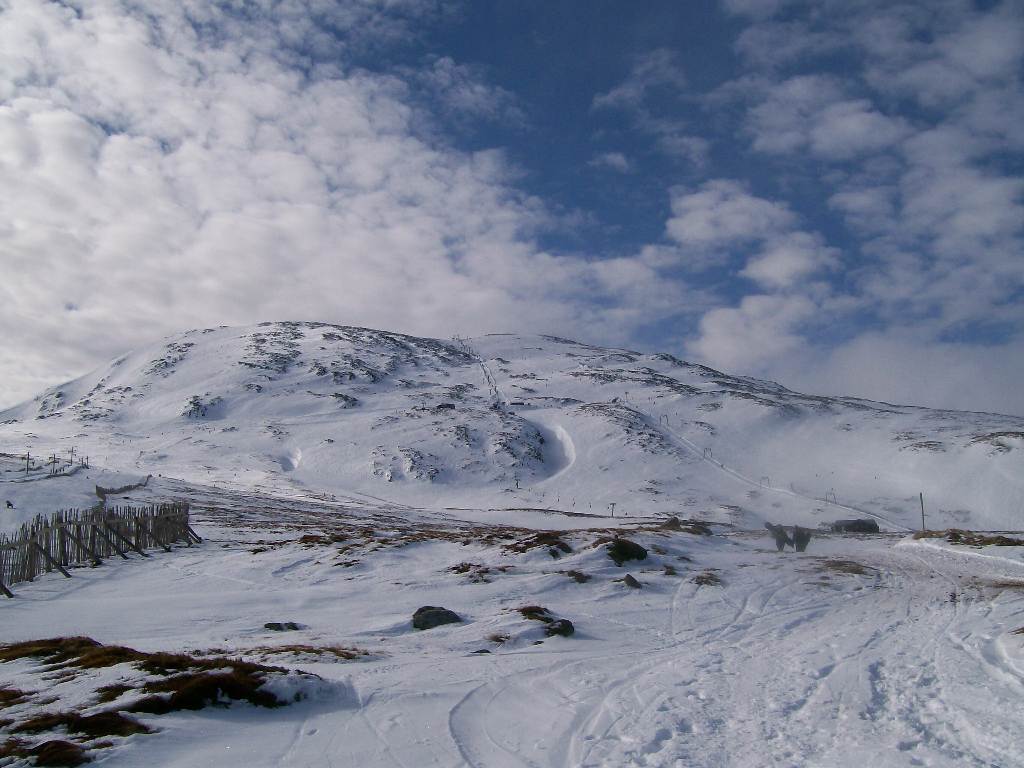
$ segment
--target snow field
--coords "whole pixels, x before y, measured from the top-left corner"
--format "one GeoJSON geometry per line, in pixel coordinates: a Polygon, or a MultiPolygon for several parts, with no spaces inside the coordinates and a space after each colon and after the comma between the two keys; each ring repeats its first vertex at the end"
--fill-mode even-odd
{"type": "MultiPolygon", "coordinates": [[[[1022,765],[1024,637],[1011,633],[1024,623],[1024,565],[1021,547],[977,550],[889,537],[817,537],[806,555],[778,554],[771,539],[753,532],[706,537],[623,524],[620,532],[650,549],[649,559],[617,568],[594,542],[607,533],[590,520],[532,513],[539,529],[554,529],[573,551],[553,559],[547,546],[516,553],[507,545],[530,540],[533,530],[494,525],[484,512],[476,524],[417,513],[323,506],[193,488],[201,546],[75,570],[72,581],[52,575],[16,588],[17,598],[0,605],[3,642],[75,634],[145,650],[217,651],[255,658],[273,645],[353,646],[370,652],[359,661],[276,655],[262,661],[314,672],[327,682],[319,694],[283,709],[261,710],[250,706],[141,718],[159,733],[133,736],[92,754],[97,764],[115,766],[629,766],[799,766],[1022,765]],[[576,625],[574,636],[545,638],[542,625],[509,609],[539,604],[576,625]],[[421,632],[411,629],[410,614],[425,603],[459,612],[465,622],[421,632]],[[262,626],[269,621],[296,621],[298,632],[270,632],[262,626]],[[638,591],[617,581],[630,572],[645,585],[638,591]],[[714,572],[720,584],[698,586],[696,576],[714,572]],[[558,570],[590,575],[582,585],[558,570]]],[[[0,679],[45,692],[47,681],[25,682],[26,668],[2,666],[0,679]]]]}

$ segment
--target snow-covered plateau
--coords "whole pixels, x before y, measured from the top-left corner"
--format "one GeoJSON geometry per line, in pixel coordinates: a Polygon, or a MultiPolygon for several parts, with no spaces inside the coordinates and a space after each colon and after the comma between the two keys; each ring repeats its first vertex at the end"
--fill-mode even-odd
{"type": "Polygon", "coordinates": [[[1011,532],[1024,528],[1024,418],[796,394],[774,383],[724,374],[665,355],[600,348],[549,336],[495,335],[449,342],[318,323],[268,323],[253,327],[197,330],[146,347],[0,414],[0,533],[53,510],[96,506],[102,488],[120,505],[186,500],[202,542],[12,585],[13,598],[0,602],[0,764],[47,764],[37,748],[50,739],[77,743],[94,764],[115,766],[756,766],[1024,765],[1024,549],[1012,536],[914,538],[924,511],[927,528],[1011,532]],[[259,688],[250,698],[220,688],[223,706],[175,709],[151,704],[184,675],[232,671],[259,688]],[[778,551],[765,522],[812,529],[807,552],[778,551]],[[445,606],[462,620],[418,631],[411,617],[419,606],[445,606]],[[876,535],[833,534],[826,525],[841,517],[877,521],[876,535]],[[88,636],[98,644],[25,651],[28,640],[88,636]],[[613,559],[623,538],[647,550],[644,559],[613,559]],[[554,632],[558,618],[573,623],[569,637],[554,632]]]}

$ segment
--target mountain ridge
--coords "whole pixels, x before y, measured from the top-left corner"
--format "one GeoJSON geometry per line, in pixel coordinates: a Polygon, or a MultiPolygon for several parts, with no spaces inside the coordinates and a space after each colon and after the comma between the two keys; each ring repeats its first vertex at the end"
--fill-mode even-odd
{"type": "Polygon", "coordinates": [[[312,322],[277,322],[239,328],[197,329],[159,341],[114,359],[110,364],[0,413],[0,452],[57,452],[73,444],[112,471],[171,476],[206,482],[287,488],[300,493],[361,493],[422,507],[547,507],[597,514],[619,513],[637,516],[693,516],[754,528],[769,520],[817,526],[839,515],[838,504],[856,508],[896,529],[920,526],[919,493],[924,492],[935,526],[1019,529],[1024,518],[1024,418],[881,403],[854,397],[806,395],[774,383],[728,374],[663,353],[651,354],[584,344],[555,336],[506,334],[445,341],[371,329],[312,322]]]}

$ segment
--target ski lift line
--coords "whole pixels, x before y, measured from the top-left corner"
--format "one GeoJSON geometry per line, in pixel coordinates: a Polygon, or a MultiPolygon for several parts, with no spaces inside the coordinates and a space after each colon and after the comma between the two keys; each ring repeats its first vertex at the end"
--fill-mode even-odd
{"type": "MultiPolygon", "coordinates": [[[[657,427],[667,433],[669,437],[684,445],[700,457],[702,461],[707,461],[721,469],[725,473],[751,486],[759,486],[759,484],[735,470],[727,468],[721,462],[707,457],[706,452],[687,439],[678,434],[670,427],[662,427],[660,420],[657,427]]],[[[833,506],[866,515],[898,529],[910,531],[909,527],[894,522],[873,512],[833,501],[833,506]]],[[[825,500],[807,496],[791,490],[770,487],[767,489],[781,494],[808,501],[825,501],[825,500]]],[[[653,422],[653,416],[637,406],[636,410],[653,422]]],[[[835,498],[834,490],[832,493],[833,499],[835,498]]]]}

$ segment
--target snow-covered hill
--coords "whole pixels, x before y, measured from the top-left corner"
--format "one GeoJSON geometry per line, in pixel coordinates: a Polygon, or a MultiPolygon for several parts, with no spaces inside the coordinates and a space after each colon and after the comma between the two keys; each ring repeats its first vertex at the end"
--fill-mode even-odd
{"type": "Polygon", "coordinates": [[[496,335],[451,342],[327,324],[286,322],[192,331],[127,354],[103,368],[0,414],[0,450],[13,458],[5,466],[3,491],[17,502],[0,522],[4,530],[33,511],[49,512],[66,486],[69,507],[81,504],[81,478],[50,478],[46,495],[35,494],[43,469],[25,475],[13,456],[88,455],[92,465],[131,479],[151,475],[290,494],[382,500],[421,508],[550,509],[600,515],[636,516],[691,516],[759,529],[765,520],[811,525],[867,511],[895,528],[920,526],[919,492],[924,494],[929,527],[1024,528],[1024,418],[889,405],[858,399],[801,395],[769,382],[727,375],[665,355],[601,348],[547,336],[496,335]]]}

